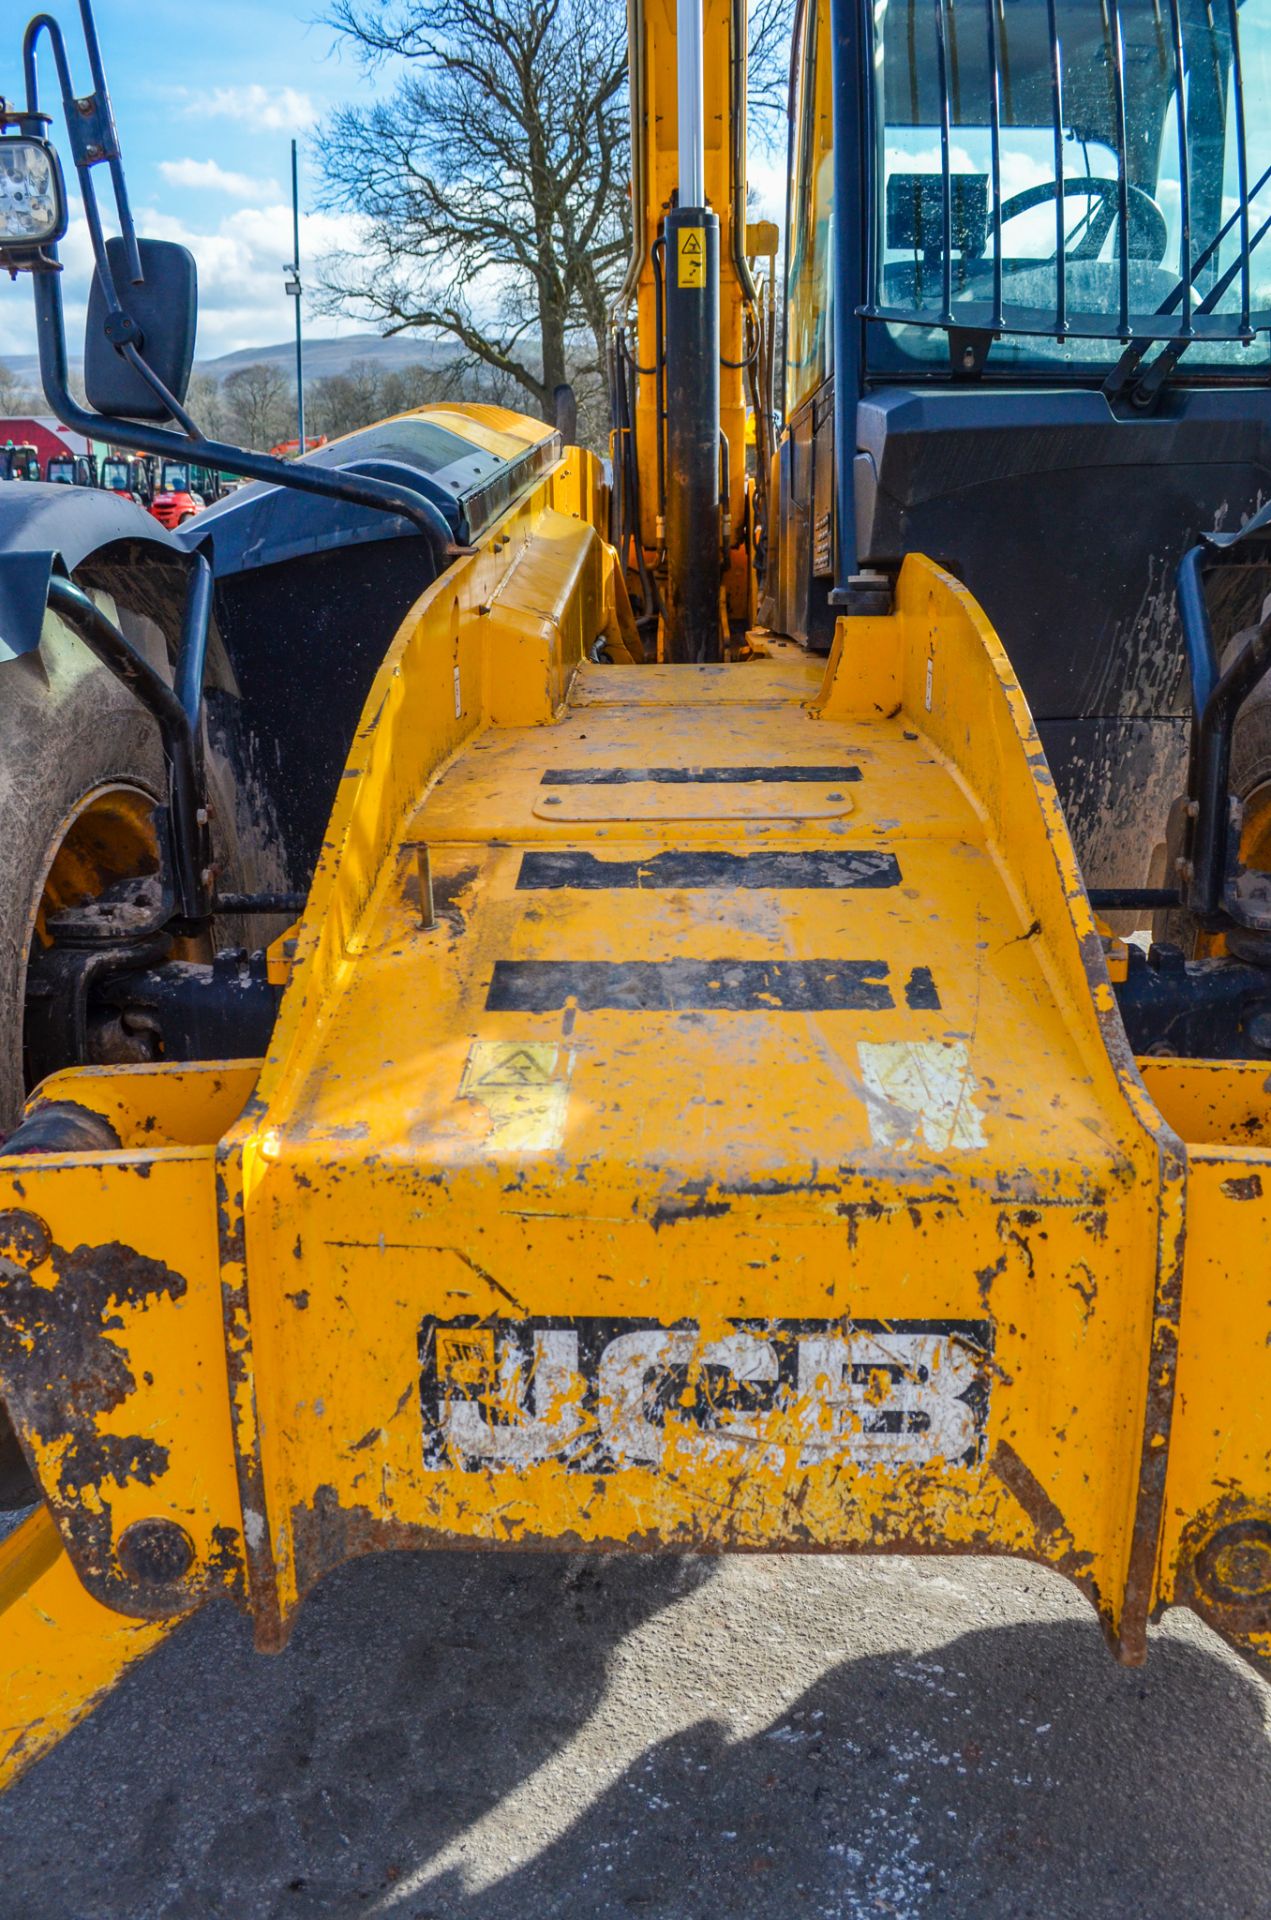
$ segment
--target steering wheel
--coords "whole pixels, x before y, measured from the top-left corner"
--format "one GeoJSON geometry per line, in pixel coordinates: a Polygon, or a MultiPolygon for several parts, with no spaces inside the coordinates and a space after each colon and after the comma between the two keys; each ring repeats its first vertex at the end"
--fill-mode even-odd
{"type": "MultiPolygon", "coordinates": [[[[1000,224],[1004,226],[1008,221],[1058,197],[1098,198],[1099,204],[1090,216],[1087,232],[1066,257],[1071,260],[1096,260],[1117,216],[1120,184],[1116,178],[1084,176],[1042,182],[1015,194],[1000,205],[1000,224]]],[[[1166,250],[1168,233],[1165,217],[1156,203],[1144,190],[1128,184],[1128,257],[1160,264],[1166,250]]],[[[1030,260],[1023,265],[1034,266],[1039,263],[1030,260]]]]}

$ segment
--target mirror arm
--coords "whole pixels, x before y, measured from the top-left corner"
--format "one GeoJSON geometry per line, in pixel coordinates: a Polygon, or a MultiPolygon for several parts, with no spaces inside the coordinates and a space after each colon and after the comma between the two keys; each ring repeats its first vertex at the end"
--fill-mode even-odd
{"type": "Polygon", "coordinates": [[[75,169],[78,175],[95,261],[111,306],[124,317],[106,255],[105,243],[91,170],[94,165],[108,164],[131,282],[141,286],[144,278],[122,163],[122,158],[91,8],[91,0],[80,0],[80,12],[94,90],[83,104],[76,97],[63,33],[57,20],[48,14],[37,15],[29,22],[22,45],[28,116],[40,117],[36,49],[41,33],[47,34],[53,54],[75,169]]]}
{"type": "Polygon", "coordinates": [[[79,406],[70,393],[59,273],[46,271],[32,275],[42,387],[51,410],[64,424],[90,438],[104,440],[152,455],[181,458],[243,478],[345,501],[407,519],[426,540],[438,575],[456,557],[472,550],[453,541],[448,524],[434,503],[412,490],[372,478],[296,462],[290,463],[195,435],[188,438],[159,426],[107,417],[79,406]]]}
{"type": "Polygon", "coordinates": [[[171,393],[159,377],[149,366],[133,341],[125,341],[118,350],[139,375],[148,384],[192,441],[197,443],[202,441],[201,431],[190,415],[171,393]]]}
{"type": "Polygon", "coordinates": [[[109,168],[122,237],[127,254],[129,275],[134,284],[142,284],[144,278],[123,166],[121,150],[105,75],[98,37],[90,0],[79,0],[82,29],[92,78],[100,155],[109,168]]]}
{"type": "Polygon", "coordinates": [[[184,437],[162,427],[100,415],[79,406],[70,393],[60,278],[55,247],[32,274],[42,387],[53,414],[73,430],[148,454],[198,460],[200,464],[244,478],[346,501],[407,519],[426,540],[438,576],[453,557],[471,550],[453,542],[448,524],[434,504],[411,489],[330,469],[291,463],[206,439],[190,416],[151,369],[140,349],[138,327],[120,304],[109,261],[90,169],[96,164],[109,164],[132,283],[145,284],[90,0],[78,0],[94,89],[85,112],[75,97],[64,37],[57,21],[45,12],[32,18],[22,45],[29,125],[37,134],[41,126],[36,55],[40,34],[47,34],[51,45],[97,269],[110,308],[106,326],[116,348],[157,395],[183,430],[184,437]]]}

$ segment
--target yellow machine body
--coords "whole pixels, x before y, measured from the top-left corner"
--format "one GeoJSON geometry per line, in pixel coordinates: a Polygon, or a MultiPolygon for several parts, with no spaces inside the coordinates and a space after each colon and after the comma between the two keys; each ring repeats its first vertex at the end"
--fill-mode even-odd
{"type": "MultiPolygon", "coordinates": [[[[747,416],[743,371],[747,353],[757,349],[744,328],[749,289],[743,288],[736,266],[737,251],[777,247],[770,227],[746,227],[745,184],[745,5],[706,5],[703,14],[703,59],[706,196],[720,223],[720,431],[727,448],[729,522],[738,548],[724,583],[730,615],[738,621],[749,617],[748,556],[745,545],[747,416]]],[[[658,470],[657,441],[664,428],[659,418],[658,387],[651,370],[664,350],[656,286],[655,248],[660,248],[662,219],[673,203],[678,183],[677,0],[629,0],[634,246],[627,287],[636,312],[636,360],[642,372],[636,384],[635,431],[639,471],[643,477],[640,538],[651,555],[662,546],[655,479],[658,470]]]]}
{"type": "Polygon", "coordinates": [[[49,1502],[0,1547],[0,1744],[11,1775],[70,1725],[129,1662],[209,1595],[229,1592],[251,1613],[260,1646],[279,1646],[306,1590],[352,1554],[443,1545],[964,1552],[1025,1555],[1067,1574],[1087,1592],[1122,1659],[1141,1660],[1153,1612],[1184,1600],[1246,1652],[1271,1651],[1271,1307],[1246,1248],[1268,1231],[1271,1106],[1263,1068],[1130,1057],[1096,929],[1039,744],[999,643],[965,589],[920,556],[905,561],[893,615],[842,622],[828,663],[786,647],[718,668],[595,664],[598,636],[621,661],[629,617],[592,456],[572,449],[427,590],[405,619],[367,697],[306,909],[275,961],[288,983],[265,1061],[73,1070],[43,1086],[111,1120],[120,1150],[0,1160],[0,1389],[49,1502]]]}

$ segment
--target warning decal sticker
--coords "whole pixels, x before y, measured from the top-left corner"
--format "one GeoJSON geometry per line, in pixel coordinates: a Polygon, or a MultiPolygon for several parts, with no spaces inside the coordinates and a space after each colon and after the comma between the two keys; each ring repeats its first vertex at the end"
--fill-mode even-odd
{"type": "Polygon", "coordinates": [[[568,1106],[572,1054],[554,1044],[478,1040],[470,1048],[457,1094],[474,1116],[485,1116],[484,1144],[492,1150],[524,1152],[553,1151],[561,1145],[568,1106]]]}
{"type": "Polygon", "coordinates": [[[781,1473],[835,1463],[887,1469],[932,1463],[973,1464],[981,1457],[988,1409],[992,1326],[981,1321],[738,1321],[708,1339],[692,1324],[576,1317],[517,1320],[424,1321],[420,1333],[424,1466],[431,1471],[513,1471],[546,1462],[593,1474],[632,1469],[683,1469],[735,1457],[740,1469],[761,1466],[781,1473]]]}
{"type": "Polygon", "coordinates": [[[681,288],[703,288],[705,284],[705,228],[696,226],[683,228],[678,231],[677,246],[677,285],[681,288]]]}

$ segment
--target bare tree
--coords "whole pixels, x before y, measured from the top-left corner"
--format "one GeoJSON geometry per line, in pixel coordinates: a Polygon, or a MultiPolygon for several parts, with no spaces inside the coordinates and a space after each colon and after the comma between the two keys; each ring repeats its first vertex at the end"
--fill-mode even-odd
{"type": "Polygon", "coordinates": [[[33,388],[4,363],[0,361],[0,417],[25,417],[36,411],[42,404],[33,388]]]}
{"type": "Polygon", "coordinates": [[[232,432],[221,381],[215,374],[204,370],[195,370],[192,374],[186,396],[186,407],[208,438],[224,441],[232,432]]]}
{"type": "Polygon", "coordinates": [[[307,430],[335,438],[367,425],[389,412],[383,398],[383,381],[370,361],[362,360],[355,363],[346,371],[319,377],[307,388],[306,413],[307,430]]]}
{"type": "Polygon", "coordinates": [[[761,146],[769,149],[784,138],[787,108],[794,0],[752,0],[748,17],[748,109],[751,129],[761,146]]]}
{"type": "Polygon", "coordinates": [[[279,369],[266,361],[235,368],[221,383],[221,399],[232,435],[241,443],[258,450],[266,449],[295,435],[295,410],[294,389],[279,369]]]}
{"type": "Polygon", "coordinates": [[[389,372],[384,379],[382,393],[384,415],[393,415],[436,402],[490,398],[483,390],[479,374],[468,368],[456,356],[435,366],[419,362],[389,372]]]}
{"type": "Polygon", "coordinates": [[[370,318],[388,334],[412,327],[450,338],[474,361],[512,381],[545,417],[552,417],[554,389],[571,373],[597,382],[603,365],[608,308],[628,252],[625,10],[620,0],[337,0],[332,22],[368,64],[390,59],[406,70],[389,97],[369,107],[345,107],[324,128],[320,149],[330,203],[364,223],[357,250],[328,259],[323,272],[328,309],[370,318]]]}

